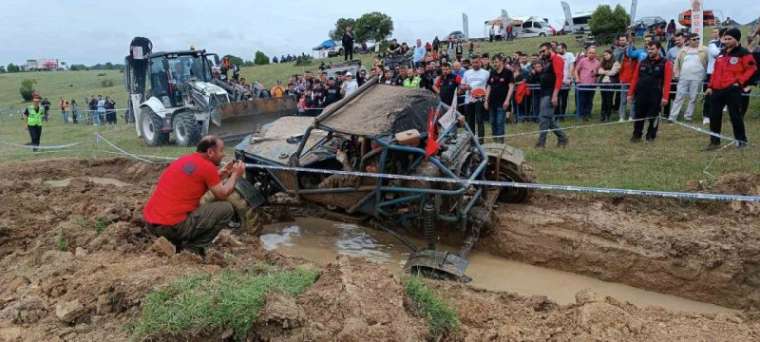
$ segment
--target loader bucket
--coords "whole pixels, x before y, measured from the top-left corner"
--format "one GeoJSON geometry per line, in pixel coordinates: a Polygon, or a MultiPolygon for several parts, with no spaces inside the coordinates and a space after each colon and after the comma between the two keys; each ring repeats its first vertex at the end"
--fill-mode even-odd
{"type": "Polygon", "coordinates": [[[468,266],[470,261],[456,254],[445,251],[432,250],[431,249],[416,252],[410,255],[405,266],[405,270],[413,275],[419,275],[434,279],[451,280],[463,282],[468,282],[472,280],[463,273],[468,266]]]}
{"type": "Polygon", "coordinates": [[[248,101],[233,102],[219,106],[212,115],[209,127],[209,134],[217,135],[225,141],[235,143],[240,141],[244,137],[253,133],[261,127],[274,121],[280,117],[294,115],[298,113],[296,100],[291,97],[276,98],[256,99],[248,101]]]}

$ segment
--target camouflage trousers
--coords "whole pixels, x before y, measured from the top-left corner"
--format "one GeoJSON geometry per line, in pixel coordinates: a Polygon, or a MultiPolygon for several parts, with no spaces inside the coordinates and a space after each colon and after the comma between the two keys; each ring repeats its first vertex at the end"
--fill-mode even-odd
{"type": "Polygon", "coordinates": [[[258,211],[250,207],[246,201],[236,192],[234,192],[228,196],[226,200],[221,201],[216,199],[214,195],[209,190],[201,199],[200,204],[201,206],[208,203],[217,202],[226,202],[231,204],[237,217],[240,221],[240,229],[253,235],[258,235],[263,228],[262,220],[258,211]]]}

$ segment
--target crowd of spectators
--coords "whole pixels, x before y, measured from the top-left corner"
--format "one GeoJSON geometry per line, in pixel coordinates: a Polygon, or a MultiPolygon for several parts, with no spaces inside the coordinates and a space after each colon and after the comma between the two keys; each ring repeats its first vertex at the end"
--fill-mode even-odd
{"type": "MultiPolygon", "coordinates": [[[[566,44],[554,41],[534,52],[516,51],[513,55],[481,53],[479,43],[452,38],[442,41],[437,38],[425,44],[419,38],[412,46],[391,39],[386,50],[379,54],[372,65],[357,75],[349,73],[328,76],[328,66],[322,64],[318,73],[307,72],[291,76],[285,83],[279,81],[268,90],[255,81],[248,86],[259,97],[273,97],[292,96],[298,99],[300,113],[313,114],[353,91],[370,77],[376,76],[382,84],[411,88],[422,88],[436,93],[444,103],[451,104],[456,96],[460,112],[465,113],[469,125],[478,136],[486,136],[484,121],[491,121],[492,135],[499,137],[505,135],[505,124],[509,121],[545,121],[545,111],[550,110],[557,119],[573,116],[582,121],[591,121],[597,91],[601,96],[600,122],[611,121],[616,113],[619,121],[632,120],[638,117],[632,84],[643,81],[637,78],[641,68],[650,56],[647,49],[656,47],[657,56],[666,62],[670,71],[667,82],[663,82],[665,99],[653,107],[661,117],[677,120],[685,106],[684,120],[689,121],[693,118],[699,93],[707,89],[719,55],[727,52],[722,38],[728,36],[742,42],[737,29],[714,29],[706,46],[701,46],[699,37],[686,31],[672,30],[669,26],[656,28],[643,34],[643,40],[637,44],[634,32],[619,35],[610,46],[588,45],[576,53],[570,52],[566,44]],[[399,55],[408,57],[408,62],[387,63],[399,55]],[[548,78],[557,82],[556,97],[552,91],[548,78]],[[576,105],[574,110],[567,105],[572,94],[576,105]]],[[[748,51],[740,46],[733,53],[748,53],[757,59],[759,52],[760,30],[755,30],[747,40],[748,51]]],[[[713,109],[711,101],[714,96],[707,92],[704,97],[702,116],[704,125],[710,125],[713,109]]],[[[743,114],[748,108],[749,96],[744,96],[730,101],[739,102],[737,111],[743,114]]],[[[757,82],[757,74],[741,83],[741,92],[746,95],[751,91],[749,86],[757,82]]],[[[720,131],[719,127],[712,125],[711,130],[720,131]]]]}

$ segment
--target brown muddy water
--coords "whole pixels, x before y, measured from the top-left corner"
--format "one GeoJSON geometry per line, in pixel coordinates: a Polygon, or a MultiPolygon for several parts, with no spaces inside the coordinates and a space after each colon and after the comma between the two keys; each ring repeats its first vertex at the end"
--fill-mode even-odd
{"type": "MultiPolygon", "coordinates": [[[[585,276],[517,262],[485,253],[474,251],[470,257],[470,264],[465,273],[473,279],[471,286],[492,291],[505,291],[527,296],[536,295],[543,295],[560,304],[574,303],[576,293],[585,289],[590,289],[599,294],[612,297],[640,306],[659,306],[675,311],[706,313],[737,312],[728,308],[644,290],[618,283],[608,282],[585,276]]],[[[403,266],[409,254],[409,250],[389,234],[375,229],[366,228],[355,225],[315,218],[298,218],[295,222],[273,224],[265,227],[261,237],[264,247],[268,250],[275,250],[287,256],[298,257],[323,265],[335,260],[338,255],[344,255],[363,258],[386,267],[399,274],[403,272],[403,266]]],[[[416,245],[422,246],[422,242],[416,241],[416,245]]]]}

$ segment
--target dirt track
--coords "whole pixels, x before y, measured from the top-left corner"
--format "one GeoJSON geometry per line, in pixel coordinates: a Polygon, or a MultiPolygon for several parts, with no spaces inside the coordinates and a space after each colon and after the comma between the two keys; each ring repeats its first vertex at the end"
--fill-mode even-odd
{"type": "MultiPolygon", "coordinates": [[[[120,341],[129,339],[124,326],[139,313],[141,299],[152,289],[182,275],[233,268],[264,260],[287,267],[304,262],[263,251],[255,237],[243,235],[244,247],[228,248],[235,258],[209,263],[185,252],[167,258],[149,250],[153,239],[140,228],[140,209],[162,167],[115,159],[102,161],[40,161],[0,167],[0,269],[0,341],[120,341]],[[71,322],[60,321],[55,309],[66,304],[76,306],[81,313],[71,322]],[[113,178],[127,184],[104,183],[87,177],[113,178]],[[70,179],[68,184],[51,184],[44,181],[70,179]]],[[[595,200],[557,195],[536,195],[532,203],[500,209],[502,225],[479,247],[512,258],[720,304],[756,310],[760,302],[760,274],[758,213],[754,207],[684,205],[668,201],[648,202],[606,199],[595,200]]],[[[705,340],[748,341],[760,339],[760,324],[755,314],[729,315],[679,314],[656,308],[640,308],[589,293],[577,294],[577,303],[560,307],[544,298],[480,291],[458,284],[430,282],[460,312],[462,331],[446,339],[474,341],[491,340],[705,340]]],[[[390,272],[355,259],[341,258],[322,270],[322,275],[312,288],[295,299],[272,295],[254,328],[256,340],[271,340],[414,341],[426,338],[425,322],[407,307],[399,279],[390,272]]],[[[192,340],[208,340],[208,336],[183,336],[192,340]]]]}

